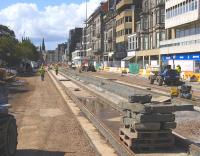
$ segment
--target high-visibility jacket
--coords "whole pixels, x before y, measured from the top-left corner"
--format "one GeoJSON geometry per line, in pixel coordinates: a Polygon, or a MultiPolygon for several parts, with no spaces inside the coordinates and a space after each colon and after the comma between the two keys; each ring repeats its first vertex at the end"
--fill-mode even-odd
{"type": "Polygon", "coordinates": [[[44,75],[45,74],[45,70],[44,67],[41,67],[39,71],[41,75],[44,75]]]}
{"type": "Polygon", "coordinates": [[[58,71],[58,66],[56,66],[55,69],[55,71],[58,71]]]}
{"type": "Polygon", "coordinates": [[[176,69],[178,73],[181,73],[181,67],[179,66],[178,65],[176,69]]]}

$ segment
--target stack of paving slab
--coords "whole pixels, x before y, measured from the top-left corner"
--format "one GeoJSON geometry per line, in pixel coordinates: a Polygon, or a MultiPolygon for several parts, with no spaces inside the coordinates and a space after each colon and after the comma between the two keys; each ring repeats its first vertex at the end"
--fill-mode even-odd
{"type": "Polygon", "coordinates": [[[175,116],[174,112],[179,111],[183,111],[194,110],[193,105],[174,105],[170,103],[151,103],[152,95],[134,95],[129,97],[129,102],[121,103],[121,107],[124,113],[124,116],[122,120],[124,127],[120,129],[119,134],[121,139],[125,145],[134,150],[144,151],[145,150],[153,150],[162,149],[168,147],[174,147],[174,137],[171,131],[176,128],[175,116]]]}

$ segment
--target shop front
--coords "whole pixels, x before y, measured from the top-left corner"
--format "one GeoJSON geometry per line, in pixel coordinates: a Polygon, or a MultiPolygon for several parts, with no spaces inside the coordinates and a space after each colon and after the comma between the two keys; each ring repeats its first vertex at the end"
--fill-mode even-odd
{"type": "Polygon", "coordinates": [[[182,70],[182,71],[187,72],[189,72],[200,73],[200,52],[196,53],[188,53],[176,54],[162,55],[162,62],[163,64],[167,64],[172,66],[172,68],[176,68],[177,65],[180,65],[182,70]]]}

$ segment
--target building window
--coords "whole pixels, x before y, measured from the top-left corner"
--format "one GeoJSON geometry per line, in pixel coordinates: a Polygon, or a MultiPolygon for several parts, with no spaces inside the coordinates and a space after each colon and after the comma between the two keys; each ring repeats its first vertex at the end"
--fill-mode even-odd
{"type": "Polygon", "coordinates": [[[132,17],[130,16],[126,16],[125,18],[125,22],[132,22],[132,17]]]}
{"type": "Polygon", "coordinates": [[[150,45],[150,49],[154,48],[153,47],[153,42],[152,35],[150,35],[150,43],[149,43],[150,45]]]}
{"type": "Polygon", "coordinates": [[[160,13],[158,9],[156,12],[156,24],[159,24],[160,22],[160,13]]]}
{"type": "Polygon", "coordinates": [[[165,23],[165,9],[163,8],[159,11],[161,11],[161,15],[160,13],[161,18],[161,20],[160,18],[161,23],[165,23]]]}
{"type": "Polygon", "coordinates": [[[196,10],[198,8],[198,4],[197,0],[187,0],[183,2],[178,4],[179,5],[176,5],[170,8],[166,9],[166,19],[182,14],[187,12],[196,10]]]}
{"type": "Polygon", "coordinates": [[[128,49],[129,51],[134,50],[136,50],[138,47],[138,38],[135,34],[134,36],[130,36],[128,40],[128,49]]]}
{"type": "Polygon", "coordinates": [[[166,35],[165,31],[162,31],[160,34],[160,41],[164,41],[166,39],[166,35]]]}
{"type": "Polygon", "coordinates": [[[195,11],[197,8],[198,4],[197,0],[195,0],[195,11]]]}
{"type": "Polygon", "coordinates": [[[125,35],[130,34],[132,33],[132,29],[125,29],[125,35]]]}
{"type": "Polygon", "coordinates": [[[145,2],[144,4],[146,9],[148,6],[148,1],[149,0],[145,1],[145,2]]]}
{"type": "Polygon", "coordinates": [[[159,48],[160,40],[160,33],[158,31],[156,34],[156,47],[159,48]]]}
{"type": "Polygon", "coordinates": [[[145,29],[148,29],[148,18],[145,17],[143,20],[143,26],[144,24],[143,28],[145,29]]]}
{"type": "Polygon", "coordinates": [[[148,50],[149,44],[149,42],[148,35],[144,35],[143,44],[143,48],[144,50],[148,50]]]}
{"type": "Polygon", "coordinates": [[[141,28],[141,24],[142,23],[138,22],[136,24],[136,32],[140,32],[141,28]]]}

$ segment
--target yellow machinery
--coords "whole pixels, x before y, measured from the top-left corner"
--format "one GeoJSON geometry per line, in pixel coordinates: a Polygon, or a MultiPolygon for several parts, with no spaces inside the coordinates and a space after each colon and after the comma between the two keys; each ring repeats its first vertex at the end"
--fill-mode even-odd
{"type": "Polygon", "coordinates": [[[172,97],[178,97],[179,95],[179,91],[178,87],[171,87],[170,94],[172,97]]]}

